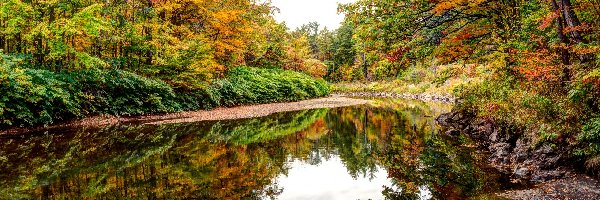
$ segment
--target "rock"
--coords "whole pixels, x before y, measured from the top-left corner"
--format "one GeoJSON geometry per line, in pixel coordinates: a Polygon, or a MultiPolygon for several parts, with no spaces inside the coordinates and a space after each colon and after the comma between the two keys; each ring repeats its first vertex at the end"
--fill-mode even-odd
{"type": "Polygon", "coordinates": [[[521,138],[519,139],[518,139],[513,150],[513,154],[511,162],[520,163],[524,161],[530,157],[528,145],[526,144],[525,139],[521,138]]]}
{"type": "Polygon", "coordinates": [[[456,136],[460,135],[460,131],[453,129],[449,129],[451,130],[447,130],[445,133],[445,135],[452,136],[456,136]]]}
{"type": "Polygon", "coordinates": [[[475,129],[479,132],[478,134],[492,135],[491,134],[493,133],[494,129],[493,124],[489,123],[484,123],[481,125],[477,125],[477,129],[475,129]]]}
{"type": "Polygon", "coordinates": [[[438,124],[444,126],[449,126],[449,125],[448,121],[450,113],[445,113],[440,115],[435,119],[438,124]]]}
{"type": "Polygon", "coordinates": [[[502,163],[506,164],[506,161],[510,161],[505,159],[506,157],[508,160],[508,157],[511,151],[511,145],[507,143],[494,143],[496,144],[492,144],[489,148],[492,154],[492,159],[499,160],[501,160],[502,163]]]}
{"type": "Polygon", "coordinates": [[[535,153],[540,154],[549,154],[554,153],[554,149],[549,145],[547,144],[545,144],[539,148],[535,151],[535,153]]]}
{"type": "Polygon", "coordinates": [[[530,141],[517,132],[510,132],[508,128],[499,126],[489,120],[477,119],[473,114],[465,113],[452,112],[441,115],[435,120],[441,125],[447,127],[446,135],[455,135],[459,133],[463,133],[467,135],[476,142],[480,149],[490,153],[488,159],[490,165],[506,175],[511,176],[515,182],[541,182],[558,178],[563,177],[565,173],[565,169],[557,169],[562,165],[568,165],[568,163],[561,163],[564,159],[564,155],[558,154],[556,149],[549,145],[544,145],[534,150],[531,149],[532,145],[530,141]]]}
{"type": "Polygon", "coordinates": [[[555,169],[557,170],[549,170],[551,171],[546,170],[542,170],[538,171],[532,175],[531,180],[532,181],[537,183],[546,182],[546,181],[559,179],[564,177],[566,173],[564,170],[560,169],[555,169]]]}
{"type": "Polygon", "coordinates": [[[519,168],[514,171],[514,175],[521,178],[528,178],[531,173],[529,169],[524,167],[520,168],[519,168]]]}
{"type": "Polygon", "coordinates": [[[345,93],[331,94],[334,96],[339,95],[339,96],[362,97],[386,97],[397,98],[412,99],[425,101],[429,101],[449,103],[457,103],[458,99],[449,95],[424,94],[413,94],[401,93],[403,94],[392,92],[351,92],[349,93],[345,93]]]}
{"type": "Polygon", "coordinates": [[[462,118],[463,120],[463,114],[461,113],[455,113],[451,118],[451,120],[456,121],[456,122],[461,121],[462,118]]]}
{"type": "Polygon", "coordinates": [[[560,156],[556,155],[557,156],[548,157],[542,160],[541,159],[540,168],[543,169],[552,169],[556,167],[557,167],[558,163],[560,159],[560,156]]]}
{"type": "Polygon", "coordinates": [[[489,140],[492,142],[506,142],[504,141],[503,141],[500,135],[501,134],[499,130],[497,129],[495,130],[491,131],[493,132],[489,135],[489,140]]]}

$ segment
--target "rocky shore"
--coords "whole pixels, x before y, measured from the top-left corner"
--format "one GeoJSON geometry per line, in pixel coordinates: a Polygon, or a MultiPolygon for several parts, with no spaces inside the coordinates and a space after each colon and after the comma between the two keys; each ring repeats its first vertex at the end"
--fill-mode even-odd
{"type": "Polygon", "coordinates": [[[432,102],[455,103],[457,103],[458,99],[450,95],[428,94],[411,94],[407,93],[399,94],[401,93],[383,92],[351,92],[347,93],[341,93],[333,94],[338,96],[355,97],[377,97],[396,98],[409,99],[425,101],[432,102]]]}
{"type": "Polygon", "coordinates": [[[575,171],[572,161],[568,154],[569,150],[562,147],[543,145],[534,148],[531,142],[527,138],[522,136],[518,129],[507,126],[500,125],[488,120],[478,118],[469,113],[456,112],[452,112],[441,115],[436,119],[437,123],[445,127],[445,134],[451,136],[457,136],[461,134],[465,134],[474,140],[480,150],[489,154],[488,160],[491,165],[502,173],[507,174],[513,183],[524,183],[537,185],[532,189],[513,191],[509,191],[498,195],[514,199],[553,199],[557,198],[562,199],[567,198],[580,197],[600,199],[600,187],[597,181],[582,181],[588,185],[581,185],[581,181],[577,181],[572,177],[586,177],[588,176],[575,171]],[[566,186],[560,185],[564,188],[572,188],[569,190],[562,191],[559,193],[544,193],[539,191],[558,189],[553,182],[567,183],[572,182],[577,185],[566,186]],[[582,191],[592,191],[588,193],[582,193],[582,191]],[[578,190],[582,188],[589,188],[586,190],[578,190]]]}

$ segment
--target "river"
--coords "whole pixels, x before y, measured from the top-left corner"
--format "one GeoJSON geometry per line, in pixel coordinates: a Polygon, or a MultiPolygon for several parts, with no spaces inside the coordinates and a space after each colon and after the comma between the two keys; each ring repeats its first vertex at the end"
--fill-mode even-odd
{"type": "Polygon", "coordinates": [[[66,128],[12,135],[0,136],[0,199],[125,199],[369,199],[438,199],[495,198],[495,193],[513,187],[506,178],[486,164],[485,155],[476,151],[469,138],[445,136],[433,119],[440,114],[451,110],[452,105],[396,99],[374,99],[370,104],[335,108],[327,108],[277,113],[265,117],[233,120],[193,122],[157,125],[121,124],[95,128],[66,128]]]}

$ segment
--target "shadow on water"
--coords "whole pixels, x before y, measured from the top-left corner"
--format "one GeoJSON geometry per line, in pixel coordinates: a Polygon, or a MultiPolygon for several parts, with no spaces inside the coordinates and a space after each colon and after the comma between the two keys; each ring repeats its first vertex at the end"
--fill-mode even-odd
{"type": "MultiPolygon", "coordinates": [[[[464,138],[448,138],[438,133],[438,128],[434,121],[434,117],[452,108],[448,105],[392,99],[379,99],[370,105],[280,113],[261,118],[237,120],[157,125],[119,125],[101,128],[70,130],[57,130],[20,136],[0,136],[0,199],[16,199],[20,198],[51,199],[93,198],[100,197],[111,199],[132,198],[164,199],[179,198],[214,199],[258,199],[283,197],[296,183],[286,182],[283,177],[294,178],[290,171],[303,166],[312,166],[324,174],[342,170],[353,180],[363,180],[361,184],[381,184],[373,181],[381,173],[386,184],[374,186],[378,189],[375,199],[412,199],[425,198],[460,199],[490,194],[510,186],[497,172],[482,164],[484,159],[470,147],[470,142],[464,138]],[[340,168],[325,168],[327,162],[339,163],[340,168]]],[[[340,184],[329,187],[345,187],[350,184],[340,184]]],[[[309,189],[305,194],[312,194],[309,189]]]]}

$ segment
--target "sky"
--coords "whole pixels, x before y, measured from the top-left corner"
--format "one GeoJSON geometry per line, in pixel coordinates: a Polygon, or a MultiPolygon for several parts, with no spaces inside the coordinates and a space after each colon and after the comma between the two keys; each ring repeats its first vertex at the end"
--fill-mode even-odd
{"type": "Polygon", "coordinates": [[[330,30],[338,28],[343,20],[344,16],[337,13],[337,3],[349,3],[357,1],[355,0],[272,0],[272,5],[280,9],[280,13],[275,13],[276,20],[280,22],[285,22],[290,29],[293,30],[302,25],[314,21],[318,22],[321,26],[319,27],[324,29],[325,25],[330,30]]]}

